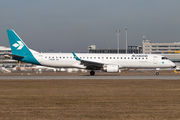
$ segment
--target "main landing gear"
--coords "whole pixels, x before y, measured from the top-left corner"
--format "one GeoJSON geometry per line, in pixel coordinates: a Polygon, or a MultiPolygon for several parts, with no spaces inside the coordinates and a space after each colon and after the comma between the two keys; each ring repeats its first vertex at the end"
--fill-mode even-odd
{"type": "Polygon", "coordinates": [[[95,73],[92,69],[90,72],[90,75],[95,75],[95,73]]]}

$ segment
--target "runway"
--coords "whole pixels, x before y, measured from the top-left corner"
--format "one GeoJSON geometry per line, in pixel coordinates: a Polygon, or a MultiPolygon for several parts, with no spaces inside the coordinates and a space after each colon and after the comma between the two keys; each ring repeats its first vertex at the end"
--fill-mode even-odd
{"type": "Polygon", "coordinates": [[[1,75],[0,80],[54,80],[52,79],[57,80],[63,80],[67,79],[66,80],[70,79],[79,80],[85,79],[90,80],[97,79],[102,80],[100,79],[105,80],[111,80],[111,79],[113,80],[118,79],[116,80],[123,79],[131,80],[135,79],[133,80],[144,79],[151,79],[168,80],[180,80],[180,76],[178,75],[158,75],[160,76],[152,75],[125,75],[117,76],[119,75],[113,76],[96,76],[80,75],[74,75],[70,76],[66,75],[54,76],[51,75],[47,76],[40,76],[26,75],[23,75],[19,76],[2,76],[1,75]]]}

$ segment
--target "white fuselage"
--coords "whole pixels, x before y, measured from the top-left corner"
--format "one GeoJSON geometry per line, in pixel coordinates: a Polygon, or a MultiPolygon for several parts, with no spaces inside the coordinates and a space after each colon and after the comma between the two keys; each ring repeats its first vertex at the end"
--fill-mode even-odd
{"type": "MultiPolygon", "coordinates": [[[[82,60],[90,61],[95,62],[101,63],[105,65],[107,64],[114,65],[119,65],[119,68],[170,68],[175,66],[175,64],[171,61],[167,59],[163,59],[164,56],[160,55],[152,54],[96,54],[80,53],[75,54],[82,60]]],[[[71,68],[86,68],[86,66],[82,65],[81,66],[81,62],[76,60],[73,55],[72,53],[34,53],[33,55],[40,64],[44,66],[58,67],[71,68]]]]}
{"type": "Polygon", "coordinates": [[[19,61],[32,63],[35,64],[44,66],[60,68],[79,68],[91,70],[89,75],[93,75],[95,74],[94,70],[102,70],[109,73],[118,72],[120,68],[168,68],[175,67],[175,64],[171,61],[169,60],[165,57],[161,55],[149,54],[95,54],[79,53],[75,54],[74,52],[70,53],[38,53],[38,52],[28,48],[27,46],[16,33],[14,30],[7,30],[7,32],[12,53],[12,58],[19,61]]]}

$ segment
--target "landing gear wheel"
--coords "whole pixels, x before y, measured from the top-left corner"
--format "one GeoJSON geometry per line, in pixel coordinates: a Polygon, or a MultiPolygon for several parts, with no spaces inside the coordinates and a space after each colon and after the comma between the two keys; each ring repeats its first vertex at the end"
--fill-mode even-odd
{"type": "Polygon", "coordinates": [[[156,72],[156,75],[159,75],[159,72],[156,72]]]}
{"type": "Polygon", "coordinates": [[[94,75],[96,73],[93,71],[94,70],[90,71],[90,75],[94,75]]]}

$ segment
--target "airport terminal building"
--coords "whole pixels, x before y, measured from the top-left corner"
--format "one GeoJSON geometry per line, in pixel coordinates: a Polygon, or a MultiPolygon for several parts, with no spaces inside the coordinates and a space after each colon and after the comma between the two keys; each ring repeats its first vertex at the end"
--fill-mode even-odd
{"type": "MultiPolygon", "coordinates": [[[[96,48],[96,45],[92,45],[88,46],[88,53],[118,53],[118,50],[116,49],[115,49],[107,48],[109,49],[105,48],[96,48]]],[[[134,53],[137,54],[142,53],[142,47],[140,46],[128,46],[127,53],[132,53],[130,54],[134,53]]],[[[126,53],[126,49],[119,49],[119,54],[120,53],[126,53]]]]}
{"type": "Polygon", "coordinates": [[[151,41],[149,40],[143,40],[142,43],[142,49],[144,50],[142,50],[144,54],[161,54],[168,58],[174,62],[176,62],[180,63],[180,42],[168,43],[151,43],[151,41]]]}
{"type": "Polygon", "coordinates": [[[4,46],[0,46],[0,64],[1,66],[6,65],[17,64],[18,62],[18,61],[10,59],[5,57],[4,55],[11,54],[11,48],[6,47],[4,46]]]}
{"type": "Polygon", "coordinates": [[[151,43],[151,41],[149,40],[143,40],[142,45],[143,50],[142,50],[144,54],[179,54],[180,52],[180,42],[168,43],[151,43]]]}

